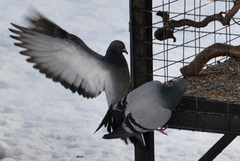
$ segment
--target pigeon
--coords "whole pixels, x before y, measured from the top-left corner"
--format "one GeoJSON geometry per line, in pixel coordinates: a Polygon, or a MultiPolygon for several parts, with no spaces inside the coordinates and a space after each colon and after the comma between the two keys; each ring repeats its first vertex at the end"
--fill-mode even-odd
{"type": "Polygon", "coordinates": [[[97,97],[102,91],[105,91],[107,101],[109,106],[118,102],[122,97],[128,93],[130,86],[130,76],[128,66],[123,54],[123,53],[127,53],[124,43],[120,40],[116,40],[110,43],[105,56],[103,56],[94,51],[90,48],[78,37],[69,33],[52,22],[37,11],[26,20],[30,23],[30,27],[24,27],[11,23],[15,29],[8,29],[15,35],[10,35],[10,37],[18,41],[15,45],[25,49],[19,53],[28,57],[27,62],[35,63],[33,67],[37,69],[47,77],[51,79],[55,82],[60,82],[66,89],[70,89],[73,93],[77,92],[84,97],[89,98],[97,97]]]}
{"type": "Polygon", "coordinates": [[[172,111],[176,108],[183,96],[187,88],[189,83],[185,78],[175,83],[171,86],[168,86],[157,81],[151,81],[146,83],[129,93],[125,96],[116,104],[111,106],[108,110],[105,116],[100,124],[97,129],[96,132],[105,124],[111,120],[114,115],[117,115],[122,118],[122,122],[116,130],[114,130],[108,134],[104,135],[103,138],[106,139],[124,138],[131,137],[150,131],[157,130],[162,132],[165,129],[158,129],[159,128],[163,127],[168,121],[172,115],[172,111]]]}

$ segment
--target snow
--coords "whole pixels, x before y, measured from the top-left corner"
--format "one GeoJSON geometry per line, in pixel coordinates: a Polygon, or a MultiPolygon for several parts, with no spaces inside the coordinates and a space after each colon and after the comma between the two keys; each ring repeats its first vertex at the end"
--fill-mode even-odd
{"type": "MultiPolygon", "coordinates": [[[[10,22],[22,25],[26,25],[24,19],[29,13],[29,8],[34,7],[43,14],[66,30],[82,38],[89,47],[98,52],[104,54],[108,46],[112,40],[118,39],[124,41],[129,52],[129,34],[128,30],[129,14],[128,1],[110,1],[104,0],[98,1],[90,0],[86,1],[68,0],[43,0],[39,1],[23,0],[1,0],[0,11],[0,17],[1,21],[0,26],[0,99],[0,158],[4,161],[26,160],[53,161],[76,161],[80,160],[103,161],[119,161],[134,160],[134,148],[132,144],[126,145],[122,140],[105,140],[101,138],[107,131],[102,129],[94,135],[94,132],[108,108],[104,92],[98,97],[94,99],[85,99],[67,90],[58,83],[54,83],[32,68],[32,64],[26,63],[25,57],[18,54],[19,49],[13,45],[13,41],[9,36],[10,22]]],[[[199,159],[222,135],[217,134],[167,129],[168,136],[155,132],[155,160],[179,161],[180,160],[190,161],[199,159]]],[[[217,161],[230,160],[235,161],[239,160],[240,149],[239,148],[240,139],[238,138],[216,158],[217,161]]],[[[125,57],[129,61],[129,55],[125,57]]]]}

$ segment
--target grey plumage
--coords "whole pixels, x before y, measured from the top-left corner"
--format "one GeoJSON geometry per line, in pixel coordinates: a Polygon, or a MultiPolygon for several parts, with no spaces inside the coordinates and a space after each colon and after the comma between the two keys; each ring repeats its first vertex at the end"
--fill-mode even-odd
{"type": "Polygon", "coordinates": [[[187,80],[183,79],[172,86],[167,86],[157,81],[153,81],[146,83],[134,90],[128,94],[119,102],[113,106],[111,106],[100,124],[96,131],[97,131],[105,124],[111,120],[114,115],[119,115],[117,116],[122,117],[122,121],[118,128],[117,128],[108,134],[104,135],[104,139],[123,138],[130,137],[138,135],[138,134],[154,130],[165,125],[170,118],[172,114],[172,112],[176,107],[180,101],[184,94],[186,90],[189,83],[187,80]]]}
{"type": "Polygon", "coordinates": [[[34,63],[34,67],[51,79],[56,82],[60,82],[65,88],[70,89],[73,93],[77,92],[84,97],[91,98],[98,96],[104,90],[106,93],[108,105],[114,104],[127,94],[130,86],[130,77],[127,63],[122,53],[126,51],[125,46],[122,41],[116,40],[111,43],[108,48],[105,57],[99,54],[88,47],[81,39],[74,35],[67,32],[37,12],[33,16],[27,19],[31,26],[29,27],[22,27],[15,24],[11,24],[17,29],[8,29],[13,33],[10,37],[18,41],[15,45],[25,49],[26,50],[20,52],[20,54],[28,56],[28,62],[34,63]]]}

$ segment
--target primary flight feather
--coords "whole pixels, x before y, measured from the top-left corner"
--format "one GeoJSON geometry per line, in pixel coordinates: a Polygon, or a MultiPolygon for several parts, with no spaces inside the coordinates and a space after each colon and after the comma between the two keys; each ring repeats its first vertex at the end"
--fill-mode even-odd
{"type": "Polygon", "coordinates": [[[97,97],[102,91],[105,91],[107,100],[109,106],[119,101],[122,97],[128,93],[130,83],[130,79],[128,65],[122,53],[127,53],[124,43],[118,40],[113,41],[108,48],[104,57],[88,47],[81,39],[74,35],[69,33],[37,12],[34,15],[27,19],[30,24],[30,27],[24,27],[14,24],[15,29],[8,29],[13,33],[10,37],[18,41],[15,45],[25,49],[19,53],[28,56],[27,62],[34,63],[34,67],[51,79],[56,82],[60,82],[65,88],[70,89],[73,93],[77,92],[84,97],[91,98],[97,97]]]}

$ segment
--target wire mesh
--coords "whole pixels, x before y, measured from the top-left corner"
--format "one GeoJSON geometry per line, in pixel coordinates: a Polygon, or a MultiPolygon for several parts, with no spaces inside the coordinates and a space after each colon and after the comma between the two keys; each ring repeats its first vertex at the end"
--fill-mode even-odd
{"type": "MultiPolygon", "coordinates": [[[[226,45],[225,51],[228,52],[228,45],[237,46],[239,45],[240,28],[239,23],[239,14],[235,14],[229,24],[230,25],[224,25],[217,21],[210,22],[204,27],[198,27],[200,28],[184,25],[179,27],[175,27],[173,33],[176,38],[176,42],[171,39],[167,39],[160,41],[157,38],[153,39],[153,74],[154,78],[163,82],[166,82],[178,79],[183,77],[180,69],[185,66],[189,65],[196,57],[200,52],[214,44],[220,43],[226,45]]],[[[195,71],[195,76],[187,77],[191,82],[189,89],[186,93],[186,96],[191,97],[224,102],[229,103],[240,104],[240,63],[239,59],[231,58],[226,54],[228,56],[221,56],[210,60],[203,68],[199,75],[195,71]]],[[[202,22],[207,16],[218,14],[222,12],[224,15],[230,11],[234,4],[232,1],[224,1],[190,0],[164,0],[160,1],[154,1],[154,6],[152,10],[153,16],[153,29],[154,33],[158,29],[164,28],[164,22],[162,17],[155,15],[160,11],[169,13],[169,21],[173,20],[174,21],[184,20],[188,19],[194,21],[194,23],[202,22]]]]}
{"type": "Polygon", "coordinates": [[[230,132],[239,134],[240,128],[239,120],[240,116],[240,49],[239,39],[240,35],[240,20],[239,13],[232,14],[232,16],[228,22],[220,20],[219,15],[226,19],[235,4],[240,8],[240,5],[232,1],[187,0],[153,0],[152,10],[146,10],[139,8],[134,8],[137,12],[148,13],[152,13],[153,18],[151,26],[142,26],[136,23],[135,27],[146,30],[150,28],[153,30],[152,41],[134,40],[143,46],[152,45],[153,52],[152,58],[140,56],[133,57],[136,59],[150,59],[153,63],[153,73],[147,73],[138,71],[138,76],[153,76],[153,80],[158,80],[162,82],[171,83],[183,78],[186,78],[191,82],[182,102],[183,106],[178,107],[178,111],[170,121],[170,127],[182,129],[226,133],[230,132]],[[201,55],[210,55],[213,53],[221,53],[211,57],[208,62],[200,63],[194,60],[201,55]],[[193,25],[179,25],[172,27],[169,22],[192,20],[193,25]],[[196,27],[208,18],[214,14],[218,19],[210,21],[202,27],[196,27]],[[162,40],[156,39],[154,33],[159,30],[163,30],[162,40]],[[191,75],[185,75],[181,69],[189,66],[188,70],[192,71],[191,75]],[[159,16],[159,12],[168,14],[168,19],[163,15],[159,16]],[[232,52],[237,55],[237,58],[232,56],[232,52]],[[202,66],[200,72],[198,66],[202,66]]]}
{"type": "MultiPolygon", "coordinates": [[[[133,81],[145,77],[153,77],[153,79],[170,84],[183,78],[189,79],[190,83],[185,95],[169,123],[172,128],[225,133],[232,133],[239,134],[240,130],[240,45],[239,41],[240,33],[240,18],[238,13],[240,6],[240,0],[230,1],[189,0],[152,0],[152,9],[147,10],[142,7],[133,6],[134,13],[138,13],[139,15],[152,14],[152,24],[148,25],[144,25],[138,23],[139,19],[144,19],[144,16],[136,17],[131,23],[134,31],[136,29],[140,31],[131,38],[137,48],[133,49],[134,53],[138,53],[142,51],[142,54],[134,55],[132,60],[138,60],[138,67],[134,71],[134,77],[133,81]],[[153,62],[153,68],[151,73],[143,67],[144,62],[153,62]],[[142,34],[149,38],[149,29],[151,29],[153,39],[144,39],[138,37],[142,34]],[[145,56],[143,49],[151,47],[150,51],[152,55],[145,56]],[[160,33],[160,36],[155,33],[160,33]]],[[[149,5],[147,0],[142,6],[149,5]]],[[[142,22],[148,22],[148,18],[144,21],[142,22]]]]}

